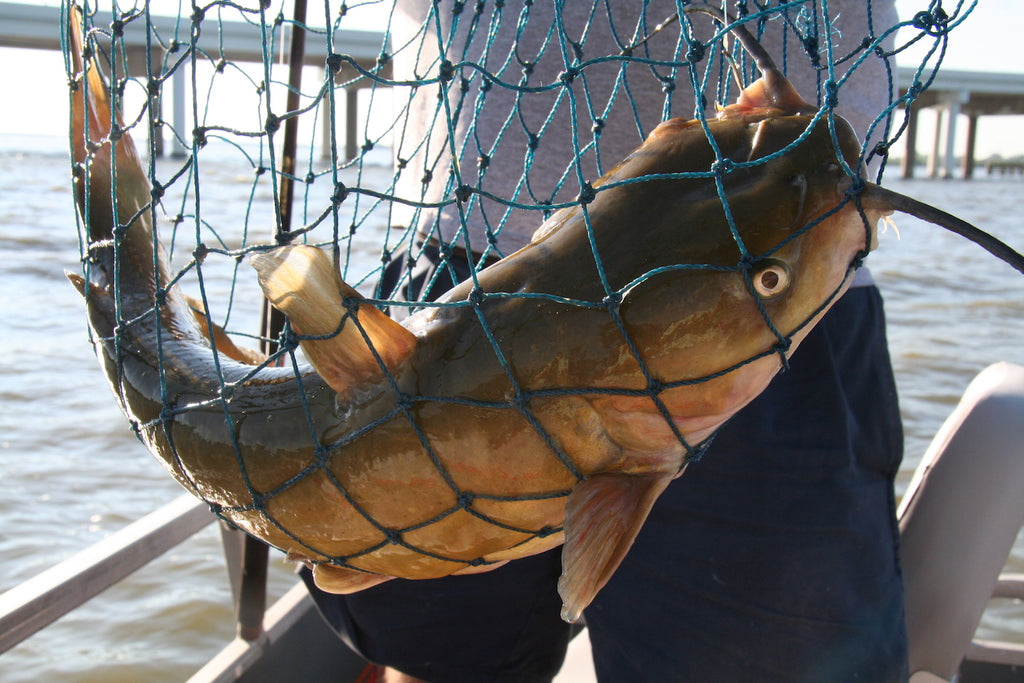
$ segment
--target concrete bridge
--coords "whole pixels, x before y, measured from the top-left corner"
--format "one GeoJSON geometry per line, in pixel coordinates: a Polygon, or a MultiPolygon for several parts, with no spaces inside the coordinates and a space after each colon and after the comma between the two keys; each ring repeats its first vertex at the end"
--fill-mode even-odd
{"type": "MultiPolygon", "coordinates": [[[[0,1],[0,47],[60,50],[60,7],[0,1]]],[[[258,40],[258,27],[241,21],[217,22],[217,29],[202,31],[195,45],[199,51],[231,61],[261,63],[264,59],[262,40],[258,40]]],[[[384,36],[380,32],[340,29],[332,35],[332,43],[338,52],[349,56],[365,70],[374,69],[381,54],[384,36]]],[[[357,94],[359,89],[369,87],[372,83],[347,63],[342,63],[336,74],[336,82],[344,86],[346,113],[346,158],[353,158],[357,152],[357,94]]],[[[148,76],[146,53],[151,40],[144,20],[134,20],[123,24],[123,43],[129,71],[135,76],[148,76]]],[[[179,17],[151,15],[153,31],[165,41],[168,51],[178,51],[191,40],[192,17],[179,17]]],[[[178,68],[171,76],[173,103],[172,123],[177,131],[185,131],[185,69],[178,68]]],[[[327,68],[326,40],[306,40],[304,54],[304,65],[327,68]]],[[[284,34],[281,43],[284,48],[273,56],[276,63],[285,62],[291,43],[292,24],[287,23],[282,26],[284,34]]],[[[93,22],[98,26],[110,27],[112,18],[110,12],[99,11],[93,22]]],[[[185,151],[174,139],[172,155],[184,155],[185,151]]],[[[389,78],[391,68],[386,66],[378,73],[389,78]]],[[[152,60],[156,64],[161,63],[164,47],[159,58],[152,60]]],[[[330,131],[325,125],[325,135],[330,131]]]]}
{"type": "MultiPolygon", "coordinates": [[[[962,155],[962,177],[971,178],[975,169],[974,144],[978,120],[981,116],[1000,114],[1024,115],[1024,74],[940,70],[930,87],[916,99],[905,134],[906,146],[901,166],[903,177],[912,177],[917,159],[917,121],[919,112],[926,108],[938,108],[939,120],[928,157],[928,175],[932,177],[951,177],[955,174],[956,130],[961,114],[967,117],[967,143],[962,155]]],[[[59,8],[0,1],[0,46],[60,50],[59,8]]],[[[254,26],[239,21],[219,23],[217,31],[204,31],[196,46],[207,53],[235,61],[263,62],[262,43],[253,40],[254,26]]],[[[384,43],[384,35],[378,32],[340,29],[333,36],[333,44],[367,70],[374,68],[384,43]]],[[[337,75],[337,82],[344,85],[346,108],[346,155],[351,159],[357,152],[357,91],[371,83],[346,64],[337,75]]],[[[148,38],[144,21],[133,21],[124,25],[124,41],[129,67],[135,74],[146,75],[145,54],[148,38]]],[[[165,40],[175,36],[189,37],[191,19],[153,15],[153,27],[165,40]]],[[[179,69],[172,76],[174,110],[172,120],[176,130],[185,130],[185,86],[183,70],[179,69]]],[[[325,40],[308,40],[304,60],[307,65],[324,67],[327,59],[325,40]]],[[[895,72],[901,95],[913,84],[915,68],[899,67],[895,72]]],[[[109,25],[111,15],[100,12],[96,18],[97,25],[109,25]]],[[[291,24],[284,24],[284,45],[290,45],[291,24]]]]}
{"type": "MultiPolygon", "coordinates": [[[[929,177],[953,177],[955,169],[955,151],[956,130],[961,114],[967,117],[966,147],[962,153],[962,178],[972,178],[975,167],[975,141],[978,119],[986,115],[1024,115],[1024,73],[1005,73],[940,70],[929,88],[916,99],[905,133],[906,148],[901,164],[901,173],[904,178],[912,177],[918,157],[916,150],[918,113],[923,109],[931,107],[939,111],[927,167],[929,177]],[[945,142],[942,148],[943,131],[945,142]]],[[[914,68],[899,67],[897,73],[901,95],[905,94],[913,79],[914,68]]]]}

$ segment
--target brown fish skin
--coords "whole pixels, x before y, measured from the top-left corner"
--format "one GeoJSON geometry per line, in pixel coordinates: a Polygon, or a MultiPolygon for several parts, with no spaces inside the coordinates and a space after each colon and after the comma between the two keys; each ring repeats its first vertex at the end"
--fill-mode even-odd
{"type": "MultiPolygon", "coordinates": [[[[785,154],[760,164],[730,169],[718,160],[699,122],[676,120],[661,124],[641,147],[595,185],[592,202],[552,215],[531,244],[451,291],[442,301],[462,305],[424,310],[400,326],[364,303],[308,248],[286,248],[253,259],[267,293],[303,335],[337,335],[302,343],[319,372],[255,366],[211,353],[218,330],[198,328],[185,298],[169,282],[165,260],[155,244],[150,188],[128,133],[120,131],[97,68],[83,64],[77,13],[71,12],[74,69],[87,74],[73,105],[78,204],[90,234],[88,277],[69,276],[85,297],[98,356],[123,409],[147,446],[177,480],[241,528],[297,557],[316,563],[316,579],[329,590],[356,591],[389,577],[424,578],[479,571],[565,543],[562,593],[566,619],[575,619],[616,568],[661,490],[682,470],[688,452],[763,389],[798,343],[849,282],[853,266],[871,246],[879,207],[860,215],[823,119],[785,154]],[[719,196],[723,192],[748,256],[746,273],[719,196]],[[716,167],[718,176],[633,179],[645,174],[705,173],[716,167]],[[751,290],[781,290],[759,301],[751,290]]],[[[811,109],[793,93],[760,82],[708,125],[724,160],[752,162],[787,147],[808,129],[811,109]]],[[[855,135],[838,117],[837,133],[848,164],[859,153],[855,135]]]]}
{"type": "MultiPolygon", "coordinates": [[[[647,141],[598,184],[593,202],[554,214],[531,244],[450,291],[440,302],[460,305],[421,312],[405,322],[417,341],[408,354],[384,363],[390,378],[380,380],[375,398],[379,417],[394,412],[395,388],[404,395],[439,398],[413,401],[408,412],[374,428],[367,445],[381,444],[422,482],[427,482],[446,510],[456,494],[435,468],[415,433],[418,428],[458,491],[473,492],[472,508],[452,514],[450,527],[416,544],[448,557],[465,543],[465,559],[516,556],[515,543],[527,538],[509,531],[497,538],[471,514],[497,515],[492,497],[532,496],[571,489],[568,522],[558,499],[504,503],[502,522],[523,530],[565,528],[570,540],[565,549],[567,618],[572,619],[617,565],[661,489],[683,468],[687,451],[675,431],[695,446],[762,390],[805,334],[849,282],[853,264],[871,247],[879,211],[868,211],[867,223],[844,193],[849,184],[837,161],[825,122],[819,122],[799,145],[764,165],[735,170],[721,180],[752,264],[751,275],[779,266],[789,285],[778,295],[762,301],[770,321],[790,345],[783,351],[737,266],[742,254],[731,234],[713,179],[676,178],[615,185],[642,175],[707,171],[716,158],[698,122],[676,120],[663,123],[647,141]],[[616,309],[632,347],[613,321],[585,225],[586,211],[610,291],[622,295],[616,309]],[[563,464],[520,408],[521,403],[560,450],[563,464]],[[450,401],[454,398],[493,403],[491,408],[450,401]],[[800,231],[846,201],[845,206],[808,230],[800,231]],[[651,381],[670,386],[645,395],[651,381]],[[656,396],[674,423],[674,430],[652,396],[656,396]],[[671,269],[678,264],[701,264],[695,269],[671,269]],[[560,301],[593,301],[590,307],[560,301]],[[669,269],[636,282],[648,272],[669,269]]],[[[302,333],[324,336],[337,328],[346,311],[337,278],[309,274],[328,270],[328,256],[299,245],[253,258],[266,293],[302,333]]],[[[754,107],[758,91],[743,104],[728,108],[709,125],[724,156],[739,162],[758,160],[781,149],[804,133],[812,119],[808,114],[786,115],[774,106],[754,107]]],[[[387,546],[349,562],[358,569],[424,579],[449,568],[445,562],[387,546]]],[[[310,357],[323,377],[340,374],[331,366],[350,362],[351,350],[326,351],[310,357]]],[[[390,516],[401,503],[380,489],[361,504],[383,508],[373,514],[390,516]]],[[[838,128],[849,162],[858,152],[854,133],[839,119],[838,128]]],[[[339,401],[350,405],[368,386],[338,384],[339,401]]],[[[421,512],[394,521],[398,526],[424,519],[421,512]]],[[[551,546],[538,541],[531,551],[551,546]]]]}

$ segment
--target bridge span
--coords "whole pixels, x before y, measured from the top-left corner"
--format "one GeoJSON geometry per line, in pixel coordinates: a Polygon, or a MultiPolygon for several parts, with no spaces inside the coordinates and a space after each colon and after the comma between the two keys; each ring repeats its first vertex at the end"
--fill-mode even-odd
{"type": "MultiPolygon", "coordinates": [[[[991,115],[1024,115],[1024,73],[973,72],[942,69],[927,90],[919,95],[910,113],[901,165],[902,177],[912,177],[919,155],[917,151],[918,117],[921,110],[931,108],[937,109],[938,119],[927,163],[929,177],[953,177],[956,173],[956,131],[962,117],[966,117],[966,147],[960,155],[962,177],[971,178],[975,168],[975,140],[979,117],[991,115]]],[[[0,47],[60,50],[59,7],[0,1],[0,47]]],[[[197,45],[199,49],[236,61],[263,62],[262,44],[253,40],[253,26],[240,21],[225,21],[218,24],[218,30],[201,33],[197,45]]],[[[383,34],[372,31],[340,29],[333,35],[333,43],[367,70],[375,67],[383,46],[383,34]]],[[[371,84],[350,66],[338,73],[338,82],[344,84],[346,109],[346,153],[349,159],[357,153],[356,127],[358,90],[371,84]]],[[[129,68],[138,74],[146,74],[145,51],[149,40],[143,23],[137,21],[124,24],[124,36],[129,68]]],[[[172,77],[173,123],[176,130],[185,130],[185,87],[183,70],[177,70],[172,77]]],[[[188,38],[192,19],[153,15],[152,22],[157,33],[168,38],[180,36],[188,38]]],[[[324,67],[327,58],[325,41],[307,40],[304,60],[307,65],[324,67]]],[[[896,74],[901,96],[914,82],[915,68],[897,67],[896,74]]],[[[109,24],[111,16],[100,11],[95,19],[98,25],[109,24]]],[[[290,24],[285,24],[284,49],[279,54],[284,55],[290,42],[290,24]]],[[[182,155],[184,149],[172,150],[182,155]]]]}

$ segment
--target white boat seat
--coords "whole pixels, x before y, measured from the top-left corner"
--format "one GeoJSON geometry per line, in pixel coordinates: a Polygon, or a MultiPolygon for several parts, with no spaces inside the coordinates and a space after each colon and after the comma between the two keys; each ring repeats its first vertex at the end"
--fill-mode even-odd
{"type": "Polygon", "coordinates": [[[954,679],[1024,519],[1024,367],[1000,362],[983,370],[968,387],[958,406],[940,429],[925,454],[900,505],[901,555],[904,579],[911,674],[928,673],[938,678],[913,677],[912,682],[954,679]]]}

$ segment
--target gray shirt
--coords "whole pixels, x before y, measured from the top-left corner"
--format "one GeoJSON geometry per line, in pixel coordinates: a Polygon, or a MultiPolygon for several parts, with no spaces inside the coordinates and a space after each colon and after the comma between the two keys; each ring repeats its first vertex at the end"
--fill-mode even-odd
{"type": "MultiPolygon", "coordinates": [[[[705,15],[691,15],[687,29],[705,48],[694,69],[611,59],[649,35],[649,41],[631,52],[634,57],[666,62],[686,62],[695,45],[681,34],[679,21],[656,33],[655,26],[675,13],[675,3],[668,0],[595,2],[536,0],[529,4],[507,0],[500,9],[487,2],[478,15],[470,2],[455,14],[451,0],[434,3],[423,0],[397,0],[391,27],[395,80],[445,77],[442,81],[395,91],[399,113],[394,146],[400,173],[395,194],[410,202],[445,206],[404,209],[395,222],[415,225],[420,235],[454,242],[483,254],[494,244],[502,256],[525,244],[544,218],[547,205],[571,202],[579,193],[582,181],[593,182],[636,147],[660,121],[673,117],[695,118],[693,78],[705,94],[705,115],[714,116],[714,104],[733,101],[738,93],[720,50],[707,45],[720,28],[705,15]]],[[[829,71],[814,67],[805,48],[820,45],[819,66],[828,65],[825,31],[831,31],[834,61],[854,50],[866,36],[897,23],[894,5],[876,2],[869,20],[867,4],[856,0],[830,0],[830,15],[841,18],[841,30],[807,14],[812,7],[764,22],[762,43],[807,100],[818,103],[829,71]],[[803,42],[793,28],[811,40],[803,42]]],[[[839,89],[837,110],[863,135],[891,98],[883,60],[871,54],[839,89]]],[[[726,41],[733,58],[747,67],[748,81],[758,72],[732,39],[726,41]]],[[[857,58],[835,67],[837,82],[857,58]]],[[[870,149],[883,133],[879,127],[866,149],[870,149]]]]}

